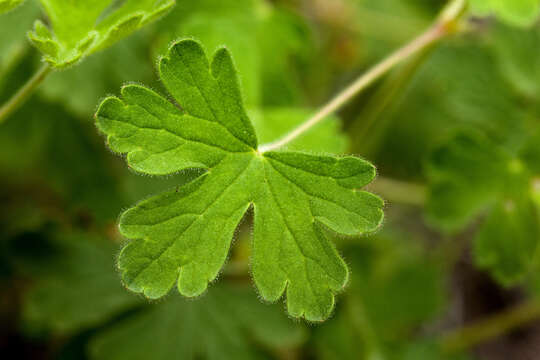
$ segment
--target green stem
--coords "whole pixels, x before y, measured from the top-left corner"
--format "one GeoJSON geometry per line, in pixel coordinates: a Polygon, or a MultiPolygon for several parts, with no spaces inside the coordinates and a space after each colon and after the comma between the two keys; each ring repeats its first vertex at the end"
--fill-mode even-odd
{"type": "Polygon", "coordinates": [[[521,326],[540,318],[540,299],[535,299],[526,302],[513,308],[484,319],[460,329],[455,330],[443,336],[442,340],[440,341],[442,348],[445,353],[457,353],[495,338],[521,326]]]}
{"type": "Polygon", "coordinates": [[[428,47],[447,35],[454,32],[456,28],[456,22],[462,14],[465,8],[466,4],[465,0],[452,0],[443,11],[434,24],[419,36],[387,57],[369,70],[341,92],[324,106],[314,115],[305,122],[282,138],[274,142],[268,144],[264,144],[259,147],[259,152],[263,152],[275,150],[291,142],[346,104],[355,96],[359,93],[364,90],[398,64],[424,49],[428,47]]]}
{"type": "Polygon", "coordinates": [[[49,65],[45,64],[27,81],[25,85],[14,94],[5,104],[0,107],[0,124],[4,122],[8,117],[24,103],[35,90],[39,84],[41,84],[46,77],[52,70],[49,65]]]}

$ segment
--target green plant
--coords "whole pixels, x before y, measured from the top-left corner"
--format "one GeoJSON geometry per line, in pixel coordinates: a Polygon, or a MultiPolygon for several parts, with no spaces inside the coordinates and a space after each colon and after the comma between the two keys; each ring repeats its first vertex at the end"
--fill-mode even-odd
{"type": "MultiPolygon", "coordinates": [[[[495,351],[488,343],[539,317],[540,174],[538,78],[539,0],[503,1],[450,0],[447,4],[417,0],[323,0],[301,4],[293,0],[109,1],[0,1],[2,39],[0,48],[0,138],[0,279],[6,291],[0,302],[0,314],[15,339],[42,344],[44,357],[68,359],[218,359],[289,358],[414,360],[485,358],[471,350],[495,351]]],[[[513,358],[508,340],[498,352],[513,358]]]]}

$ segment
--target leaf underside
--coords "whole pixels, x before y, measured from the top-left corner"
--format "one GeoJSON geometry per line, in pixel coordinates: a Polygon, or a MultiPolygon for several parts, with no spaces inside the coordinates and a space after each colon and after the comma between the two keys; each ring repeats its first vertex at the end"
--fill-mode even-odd
{"type": "Polygon", "coordinates": [[[200,44],[193,40],[182,40],[171,46],[167,56],[160,61],[159,72],[164,85],[180,106],[179,108],[151,90],[135,84],[122,88],[122,98],[110,97],[102,102],[96,115],[98,128],[107,135],[109,145],[115,152],[126,154],[128,165],[138,172],[155,175],[166,175],[189,169],[202,169],[202,175],[180,188],[143,201],[123,214],[119,225],[121,233],[131,240],[120,253],[118,264],[127,288],[151,298],[163,297],[177,283],[178,291],[185,296],[198,296],[206,290],[209,282],[215,279],[227,256],[235,230],[249,208],[253,207],[254,219],[252,269],[254,281],[263,299],[276,302],[286,290],[288,312],[293,316],[318,321],[328,318],[334,304],[334,295],[347,283],[348,269],[328,237],[329,230],[342,235],[355,236],[376,230],[383,218],[381,198],[359,189],[375,178],[375,168],[360,158],[349,156],[342,157],[287,151],[261,153],[257,151],[257,139],[250,120],[244,109],[235,69],[229,52],[224,48],[217,50],[210,64],[200,44]]]}

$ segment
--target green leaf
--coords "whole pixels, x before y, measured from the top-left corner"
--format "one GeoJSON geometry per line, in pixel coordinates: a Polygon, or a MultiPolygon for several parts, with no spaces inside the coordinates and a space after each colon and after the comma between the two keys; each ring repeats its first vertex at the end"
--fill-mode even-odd
{"type": "Polygon", "coordinates": [[[495,15],[503,21],[511,25],[520,26],[530,26],[536,21],[540,12],[540,0],[470,0],[471,10],[473,14],[482,15],[495,15]]]}
{"type": "Polygon", "coordinates": [[[27,1],[12,12],[2,15],[0,23],[0,32],[2,35],[0,43],[0,91],[8,79],[8,74],[26,54],[27,42],[26,32],[40,12],[39,6],[32,1],[27,1]]]}
{"type": "Polygon", "coordinates": [[[499,195],[504,189],[505,182],[504,178],[513,159],[500,147],[481,134],[473,131],[459,132],[448,142],[436,149],[431,153],[426,166],[426,172],[430,185],[430,195],[427,207],[429,221],[448,231],[460,229],[469,224],[472,219],[496,201],[499,195]]]}
{"type": "Polygon", "coordinates": [[[23,310],[23,320],[26,327],[34,331],[42,329],[51,330],[58,333],[67,333],[104,323],[112,316],[131,307],[140,303],[137,297],[126,292],[118,282],[118,277],[114,270],[114,260],[111,255],[115,250],[116,244],[109,240],[79,232],[71,233],[67,232],[60,235],[54,235],[51,240],[54,247],[54,256],[37,270],[34,278],[34,282],[24,299],[23,310]]]}
{"type": "MultiPolygon", "coordinates": [[[[530,271],[534,263],[534,255],[538,246],[540,237],[540,226],[533,188],[535,183],[535,170],[533,166],[536,155],[526,143],[521,151],[513,152],[495,143],[487,137],[474,131],[459,133],[448,142],[433,152],[427,164],[427,174],[430,186],[430,192],[427,209],[429,221],[446,231],[457,231],[470,224],[472,220],[481,215],[486,215],[487,219],[481,225],[474,239],[474,256],[477,265],[491,272],[495,279],[504,285],[509,286],[518,282],[530,271]]],[[[537,149],[537,141],[533,147],[537,149]]]]}
{"type": "Polygon", "coordinates": [[[298,324],[291,323],[280,311],[276,305],[269,306],[258,302],[246,287],[217,286],[195,302],[175,296],[162,303],[148,306],[145,310],[119,323],[99,334],[90,344],[90,351],[92,359],[101,360],[146,359],[150,357],[157,360],[174,359],[253,359],[261,357],[255,343],[270,349],[289,349],[299,345],[305,340],[305,330],[298,324]]]}
{"type": "Polygon", "coordinates": [[[0,14],[7,12],[13,9],[21,4],[24,0],[0,0],[0,14]]]}
{"type": "Polygon", "coordinates": [[[418,238],[405,238],[402,229],[397,235],[385,231],[372,241],[345,247],[353,277],[346,297],[336,311],[336,316],[315,330],[315,344],[321,359],[372,359],[376,358],[399,359],[396,349],[410,345],[410,341],[418,341],[418,335],[414,336],[416,329],[434,317],[441,309],[444,302],[444,292],[442,271],[439,265],[426,257],[426,251],[420,247],[418,238]]]}
{"type": "MultiPolygon", "coordinates": [[[[441,44],[418,70],[417,74],[401,98],[396,99],[396,104],[382,114],[379,121],[390,123],[379,146],[376,163],[388,170],[386,175],[422,181],[423,161],[432,150],[461,128],[473,128],[487,135],[499,144],[511,144],[521,140],[524,133],[524,124],[526,117],[522,102],[517,101],[514,93],[494,61],[492,53],[478,43],[450,42],[441,44]],[[446,95],[440,96],[442,90],[446,95]],[[399,153],[399,161],[395,159],[399,153]]],[[[378,126],[370,134],[370,138],[377,136],[378,126]]]]}
{"type": "Polygon", "coordinates": [[[288,106],[300,103],[301,91],[298,71],[301,66],[302,60],[313,41],[309,36],[308,26],[300,16],[293,15],[263,0],[241,0],[234,1],[203,0],[195,2],[181,2],[160,25],[160,47],[163,52],[171,41],[184,37],[194,37],[200,40],[208,49],[212,50],[224,45],[235,55],[235,64],[241,76],[245,105],[250,109],[262,106],[288,106]]]}
{"type": "Polygon", "coordinates": [[[540,237],[539,218],[538,210],[530,199],[507,199],[497,204],[477,234],[474,243],[474,255],[476,264],[480,267],[491,271],[494,278],[503,285],[512,285],[521,280],[526,273],[530,270],[535,258],[540,237]]]}
{"type": "MultiPolygon", "coordinates": [[[[87,215],[89,220],[98,223],[110,223],[115,221],[118,210],[127,205],[122,197],[110,159],[110,155],[94,133],[94,127],[92,123],[78,121],[59,105],[44,102],[38,98],[34,98],[14,115],[26,121],[11,121],[4,124],[0,133],[0,179],[13,187],[21,189],[27,188],[49,194],[51,205],[60,207],[65,214],[79,213],[87,215]],[[12,156],[22,149],[24,149],[24,156],[12,156]]],[[[39,201],[39,197],[34,195],[35,200],[39,201]]]]}
{"type": "Polygon", "coordinates": [[[536,27],[525,29],[497,24],[490,32],[490,48],[500,69],[501,75],[507,79],[507,83],[524,101],[537,103],[540,98],[540,66],[539,55],[536,53],[531,53],[531,49],[536,49],[540,47],[540,28],[536,27]]]}
{"type": "Polygon", "coordinates": [[[38,90],[47,99],[61,103],[74,113],[86,121],[92,119],[90,115],[95,111],[96,99],[101,98],[104,94],[113,92],[124,83],[127,78],[134,82],[149,81],[153,76],[153,65],[147,59],[147,44],[151,42],[151,38],[144,32],[139,32],[112,47],[90,57],[76,66],[64,70],[51,73],[45,80],[38,90]],[[126,63],[124,59],[131,59],[126,63]],[[76,92],[71,90],[77,88],[76,92]]]}
{"type": "Polygon", "coordinates": [[[163,175],[194,168],[204,171],[199,177],[177,190],[164,193],[142,202],[122,215],[119,226],[121,233],[132,241],[121,251],[118,264],[127,288],[151,298],[158,298],[166,294],[177,282],[179,292],[187,296],[198,296],[206,290],[208,283],[216,278],[226,258],[235,229],[250,206],[254,208],[253,277],[261,296],[267,301],[277,301],[286,290],[288,311],[293,316],[315,321],[327,319],[334,305],[334,295],[345,286],[348,276],[347,267],[326,235],[328,229],[343,235],[356,236],[378,229],[383,217],[381,199],[367,192],[357,190],[369,183],[375,176],[375,168],[364,160],[350,156],[342,157],[294,152],[257,152],[257,137],[243,106],[232,59],[225,48],[217,50],[210,64],[199,42],[184,40],[173,45],[159,65],[161,79],[182,110],[151,90],[135,84],[122,88],[122,99],[111,97],[102,102],[96,115],[98,128],[108,136],[108,143],[112,150],[127,154],[128,165],[138,172],[156,175],[163,175]]]}
{"type": "Polygon", "coordinates": [[[57,0],[40,0],[48,16],[52,30],[39,20],[35,22],[33,31],[29,32],[29,37],[34,46],[42,52],[45,60],[55,67],[60,68],[68,66],[97,51],[108,47],[123,37],[163,15],[175,4],[175,0],[124,0],[118,8],[113,0],[96,0],[80,2],[76,2],[57,0]]]}

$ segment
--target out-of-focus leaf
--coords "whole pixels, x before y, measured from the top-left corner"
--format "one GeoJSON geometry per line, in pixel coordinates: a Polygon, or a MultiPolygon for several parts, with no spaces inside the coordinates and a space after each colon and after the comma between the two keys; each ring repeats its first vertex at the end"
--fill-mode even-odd
{"type": "Polygon", "coordinates": [[[60,0],[41,0],[42,5],[48,16],[51,25],[51,29],[39,20],[35,22],[33,31],[29,32],[29,37],[34,46],[42,52],[46,61],[55,67],[62,68],[70,65],[90,54],[108,47],[120,39],[163,15],[174,6],[176,0],[126,0],[119,3],[111,0],[96,0],[80,2],[75,2],[60,0]]]}
{"type": "Polygon", "coordinates": [[[75,114],[90,122],[98,100],[106,94],[114,91],[128,80],[135,82],[150,82],[153,78],[153,64],[148,58],[146,43],[151,41],[147,33],[141,31],[114,46],[87,59],[77,66],[50,74],[39,89],[42,95],[47,99],[61,103],[75,114]]]}
{"type": "Polygon", "coordinates": [[[513,153],[479,133],[470,131],[459,133],[450,141],[433,152],[427,164],[427,175],[430,186],[430,192],[427,210],[430,221],[446,231],[460,230],[481,214],[487,214],[487,218],[479,230],[474,241],[475,258],[477,265],[490,271],[495,278],[504,285],[512,285],[521,280],[534,264],[534,260],[540,237],[538,209],[534,204],[532,188],[536,177],[533,167],[527,168],[528,159],[520,156],[529,153],[526,146],[519,153],[513,153]]]}
{"type": "Polygon", "coordinates": [[[303,19],[283,9],[273,8],[264,13],[257,32],[256,43],[258,48],[261,65],[260,81],[261,85],[261,104],[266,107],[301,105],[305,100],[304,90],[302,85],[301,76],[306,74],[301,71],[311,60],[315,56],[313,48],[314,39],[309,28],[303,19]]]}
{"type": "Polygon", "coordinates": [[[67,213],[74,211],[81,211],[88,214],[93,220],[110,222],[117,218],[117,212],[122,206],[122,195],[119,193],[112,169],[108,152],[103,150],[101,141],[90,124],[77,121],[59,105],[52,105],[38,100],[34,100],[14,114],[10,120],[3,125],[0,134],[0,176],[6,182],[29,186],[33,184],[44,184],[49,190],[58,194],[63,204],[63,210],[67,213]]]}
{"type": "Polygon", "coordinates": [[[252,295],[252,291],[247,287],[215,286],[195,302],[175,295],[161,303],[148,306],[144,311],[118,323],[97,336],[91,344],[91,355],[94,360],[141,360],[151,358],[157,360],[182,359],[255,359],[261,357],[261,347],[270,350],[291,349],[300,345],[305,338],[305,329],[299,324],[293,323],[283,315],[277,305],[268,305],[260,303],[252,295]]]}
{"type": "Polygon", "coordinates": [[[218,47],[224,45],[235,55],[235,64],[239,71],[246,106],[250,108],[265,106],[297,105],[301,97],[299,81],[294,62],[304,57],[312,41],[307,27],[300,18],[282,9],[277,8],[265,1],[255,0],[231,1],[206,0],[194,3],[180,3],[160,26],[161,50],[172,40],[184,37],[193,37],[202,41],[205,45],[208,51],[213,51],[218,47]]]}
{"type": "Polygon", "coordinates": [[[54,257],[34,274],[34,282],[24,299],[23,314],[25,324],[30,331],[49,330],[59,333],[67,333],[106,322],[112,316],[140,303],[140,299],[124,290],[119,283],[117,274],[114,269],[114,254],[117,250],[117,244],[100,237],[79,232],[56,235],[53,240],[54,248],[54,257]]]}
{"type": "MultiPolygon", "coordinates": [[[[259,140],[260,144],[269,143],[279,139],[307,120],[312,113],[309,109],[295,108],[268,108],[261,112],[253,111],[250,115],[259,140]]],[[[288,150],[299,150],[308,151],[316,153],[343,153],[347,149],[348,143],[347,138],[341,133],[339,119],[335,116],[330,116],[324,120],[295,140],[286,146],[288,150]]]]}
{"type": "MultiPolygon", "coordinates": [[[[509,148],[516,148],[527,132],[525,126],[527,117],[521,103],[515,100],[514,92],[500,72],[499,68],[493,60],[492,52],[476,43],[455,42],[440,45],[418,71],[410,85],[391,107],[389,111],[383,113],[370,137],[376,136],[377,131],[385,122],[389,123],[388,129],[382,137],[378,150],[370,156],[385,172],[387,176],[422,180],[423,162],[430,151],[460,128],[467,127],[486,134],[496,142],[509,148]],[[395,160],[399,153],[399,161],[395,160]]],[[[350,137],[355,140],[354,133],[350,137]]]]}
{"type": "Polygon", "coordinates": [[[15,8],[21,4],[24,0],[0,0],[0,14],[7,12],[14,9],[15,8]]]}
{"type": "Polygon", "coordinates": [[[504,190],[509,169],[513,160],[512,156],[486,137],[479,133],[473,131],[457,133],[448,144],[443,145],[432,152],[426,164],[426,174],[429,180],[431,193],[427,207],[427,213],[430,221],[447,230],[459,229],[469,224],[472,219],[495,202],[504,190]]]}
{"type": "Polygon", "coordinates": [[[480,16],[491,15],[495,15],[503,21],[516,26],[528,26],[534,23],[538,18],[540,11],[540,0],[470,0],[470,4],[472,13],[480,16]]]}
{"type": "Polygon", "coordinates": [[[508,83],[516,92],[519,95],[527,101],[539,103],[540,99],[540,54],[532,49],[540,49],[540,27],[535,27],[528,29],[523,29],[499,24],[495,24],[489,33],[489,48],[494,54],[502,76],[507,79],[508,83]]]}
{"type": "Polygon", "coordinates": [[[6,73],[12,69],[25,53],[28,47],[26,33],[39,13],[39,8],[34,1],[26,1],[22,6],[7,14],[1,15],[0,26],[1,41],[0,42],[0,90],[2,87],[2,83],[6,77],[6,73]]]}
{"type": "Polygon", "coordinates": [[[524,199],[508,199],[500,201],[493,209],[476,236],[474,243],[474,255],[476,263],[479,267],[490,270],[494,278],[504,285],[512,285],[519,281],[531,268],[536,256],[540,235],[538,209],[528,197],[524,199]]]}
{"type": "Polygon", "coordinates": [[[394,240],[395,235],[379,235],[362,246],[347,247],[345,251],[353,275],[347,298],[343,299],[335,317],[316,330],[316,342],[318,351],[322,359],[370,359],[382,354],[391,355],[397,346],[403,346],[414,329],[434,316],[440,309],[444,297],[441,269],[430,260],[426,259],[424,250],[413,243],[402,238],[394,240]]]}
{"type": "Polygon", "coordinates": [[[391,357],[392,360],[472,360],[471,356],[464,354],[455,354],[449,355],[444,353],[440,347],[436,342],[427,340],[427,341],[412,342],[404,346],[397,351],[391,357]]]}

